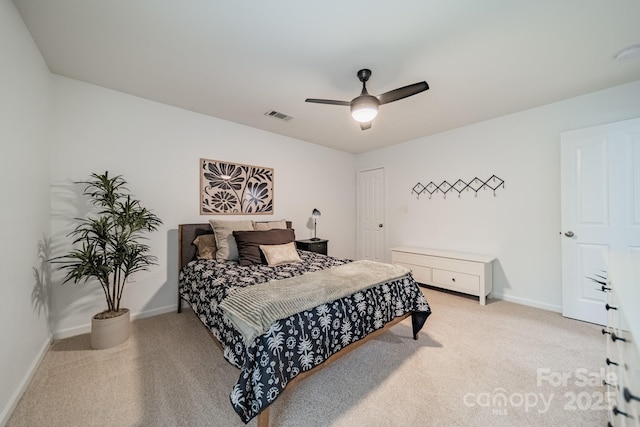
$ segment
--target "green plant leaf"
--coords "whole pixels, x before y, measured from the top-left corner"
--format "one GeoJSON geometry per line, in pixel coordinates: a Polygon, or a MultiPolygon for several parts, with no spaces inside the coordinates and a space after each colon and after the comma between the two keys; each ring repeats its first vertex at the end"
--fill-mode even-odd
{"type": "Polygon", "coordinates": [[[121,175],[110,177],[106,171],[104,174],[91,174],[91,180],[79,182],[85,185],[84,194],[97,209],[95,213],[89,215],[85,218],[79,218],[77,226],[70,234],[74,248],[68,254],[50,259],[53,264],[59,264],[58,269],[66,273],[63,282],[86,283],[94,278],[101,284],[109,310],[118,311],[124,287],[133,273],[146,270],[157,262],[157,258],[146,253],[151,249],[140,241],[147,239],[143,233],[156,231],[163,222],[130,194],[121,175]]]}

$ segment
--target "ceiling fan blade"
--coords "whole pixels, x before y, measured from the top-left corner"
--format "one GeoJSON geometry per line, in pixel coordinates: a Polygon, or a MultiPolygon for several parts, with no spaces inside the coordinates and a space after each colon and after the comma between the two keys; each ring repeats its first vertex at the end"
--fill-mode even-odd
{"type": "Polygon", "coordinates": [[[429,87],[426,81],[413,84],[390,91],[377,96],[380,103],[380,105],[388,103],[402,99],[419,93],[429,89],[429,87]]]}
{"type": "Polygon", "coordinates": [[[335,105],[348,106],[352,105],[350,104],[352,103],[345,101],[334,100],[320,99],[316,99],[308,98],[304,101],[306,102],[335,105]]]}
{"type": "Polygon", "coordinates": [[[367,130],[371,128],[372,124],[372,122],[370,121],[368,122],[366,122],[360,123],[361,130],[367,130]]]}

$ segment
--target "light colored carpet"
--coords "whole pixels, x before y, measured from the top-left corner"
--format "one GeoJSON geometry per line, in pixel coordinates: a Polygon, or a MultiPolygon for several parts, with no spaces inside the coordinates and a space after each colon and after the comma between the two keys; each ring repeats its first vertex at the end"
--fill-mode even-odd
{"type": "MultiPolygon", "coordinates": [[[[559,314],[501,301],[491,301],[485,308],[472,298],[429,289],[423,289],[434,311],[416,341],[412,340],[410,321],[406,320],[318,373],[288,389],[271,407],[271,427],[327,426],[571,426],[607,425],[606,403],[598,401],[605,391],[599,377],[605,361],[605,340],[597,326],[564,318],[559,314]]],[[[181,314],[171,313],[132,322],[132,337],[112,350],[90,351],[88,334],[54,342],[8,423],[8,427],[27,426],[244,426],[230,405],[228,395],[239,371],[224,360],[219,348],[193,313],[188,309],[181,314]]]]}

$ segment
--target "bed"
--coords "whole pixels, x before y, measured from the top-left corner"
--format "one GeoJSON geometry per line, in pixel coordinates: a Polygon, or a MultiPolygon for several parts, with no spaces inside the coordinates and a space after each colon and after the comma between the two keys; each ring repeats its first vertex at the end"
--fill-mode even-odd
{"type": "MultiPolygon", "coordinates": [[[[274,321],[252,335],[238,323],[229,310],[230,301],[237,295],[263,288],[270,289],[289,282],[315,287],[313,280],[331,273],[356,268],[361,261],[354,261],[298,250],[299,262],[269,266],[261,263],[241,267],[238,262],[197,259],[194,241],[198,236],[212,234],[211,224],[179,224],[179,267],[178,312],[182,311],[182,300],[186,301],[219,344],[226,360],[240,370],[240,375],[230,394],[230,402],[244,423],[257,416],[258,426],[265,427],[269,424],[268,406],[290,385],[313,373],[408,317],[412,318],[414,340],[432,311],[409,271],[405,271],[382,282],[336,299],[326,301],[274,321]]],[[[337,282],[331,276],[329,282],[337,282]]]]}

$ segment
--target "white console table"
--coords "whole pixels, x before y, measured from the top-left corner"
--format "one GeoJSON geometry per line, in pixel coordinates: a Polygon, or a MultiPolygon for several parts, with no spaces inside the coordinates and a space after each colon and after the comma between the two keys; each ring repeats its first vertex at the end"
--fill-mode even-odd
{"type": "Polygon", "coordinates": [[[485,305],[487,296],[492,293],[492,264],[495,257],[486,255],[457,252],[415,247],[395,247],[390,249],[392,254],[392,263],[402,265],[411,270],[414,278],[417,282],[441,288],[477,296],[481,305],[485,305]]]}
{"type": "Polygon", "coordinates": [[[609,425],[620,426],[640,426],[640,343],[640,311],[637,306],[640,301],[640,252],[610,252],[608,258],[607,272],[608,284],[600,289],[608,293],[608,300],[605,306],[608,313],[607,327],[601,331],[607,338],[607,351],[605,384],[607,385],[607,398],[610,410],[609,415],[609,425]]]}

